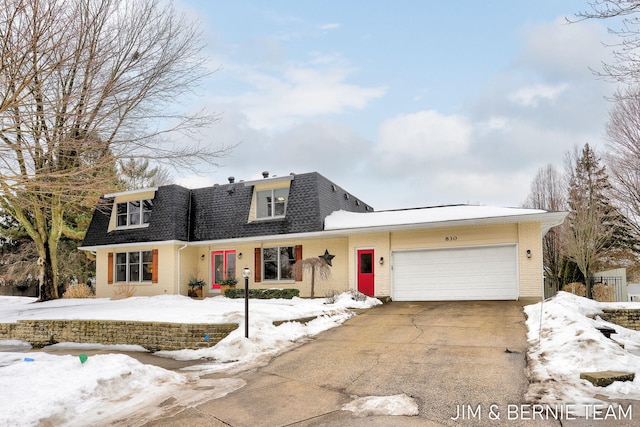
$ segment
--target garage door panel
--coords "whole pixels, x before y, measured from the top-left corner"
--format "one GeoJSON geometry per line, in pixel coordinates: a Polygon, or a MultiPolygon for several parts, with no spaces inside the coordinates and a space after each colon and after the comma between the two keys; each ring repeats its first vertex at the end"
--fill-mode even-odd
{"type": "Polygon", "coordinates": [[[507,246],[462,248],[435,250],[399,251],[393,253],[393,299],[400,301],[423,300],[450,300],[517,299],[517,266],[515,245],[507,246]]]}

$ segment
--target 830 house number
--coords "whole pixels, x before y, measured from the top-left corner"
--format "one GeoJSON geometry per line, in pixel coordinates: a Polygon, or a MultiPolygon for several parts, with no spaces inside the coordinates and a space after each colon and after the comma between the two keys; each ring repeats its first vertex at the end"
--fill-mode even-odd
{"type": "Polygon", "coordinates": [[[446,236],[445,239],[445,241],[449,242],[451,241],[455,241],[459,238],[456,236],[446,236]]]}

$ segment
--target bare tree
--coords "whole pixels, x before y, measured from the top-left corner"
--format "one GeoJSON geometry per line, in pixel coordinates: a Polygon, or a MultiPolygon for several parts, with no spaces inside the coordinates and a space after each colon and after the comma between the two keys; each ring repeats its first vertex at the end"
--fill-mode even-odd
{"type": "Polygon", "coordinates": [[[296,261],[293,268],[297,271],[307,271],[311,273],[311,298],[315,297],[315,279],[326,280],[331,277],[331,269],[328,263],[323,258],[317,257],[312,257],[296,261]]]}
{"type": "Polygon", "coordinates": [[[616,27],[609,27],[609,32],[618,37],[619,42],[610,46],[612,47],[613,61],[609,63],[602,63],[602,71],[597,71],[596,75],[621,83],[634,85],[640,83],[640,57],[637,52],[640,47],[640,19],[638,15],[640,11],[640,2],[633,0],[594,0],[588,2],[590,10],[581,12],[576,15],[579,20],[590,19],[596,19],[607,20],[616,19],[616,27]]]}
{"type": "Polygon", "coordinates": [[[640,238],[640,90],[629,90],[617,92],[615,104],[609,115],[609,120],[606,127],[608,152],[605,158],[612,179],[613,195],[624,214],[629,218],[632,230],[636,237],[640,238]]]}
{"type": "MultiPolygon", "coordinates": [[[[561,173],[551,164],[540,169],[532,182],[530,192],[524,206],[529,208],[542,209],[554,211],[561,211],[566,209],[566,197],[567,191],[565,179],[561,173]]],[[[563,235],[562,226],[552,228],[543,238],[543,266],[546,276],[549,280],[554,291],[558,291],[563,268],[562,235],[563,235]]]]}
{"type": "Polygon", "coordinates": [[[169,144],[167,138],[177,132],[189,136],[215,121],[215,117],[201,112],[191,115],[181,113],[175,101],[188,92],[207,74],[197,27],[161,0],[0,0],[0,203],[2,210],[20,223],[34,243],[40,260],[42,280],[41,300],[57,298],[57,265],[58,243],[62,235],[78,239],[82,233],[69,213],[82,207],[93,208],[99,195],[112,190],[116,181],[115,170],[118,159],[134,157],[193,162],[195,157],[211,161],[226,152],[225,148],[210,150],[191,143],[169,144]]]}

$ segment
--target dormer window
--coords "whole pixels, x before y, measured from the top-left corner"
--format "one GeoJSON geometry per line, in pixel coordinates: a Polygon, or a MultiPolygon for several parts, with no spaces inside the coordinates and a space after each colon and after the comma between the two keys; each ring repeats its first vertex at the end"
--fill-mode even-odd
{"type": "Polygon", "coordinates": [[[123,227],[132,227],[143,226],[149,223],[154,200],[150,199],[144,199],[142,200],[135,200],[116,204],[117,213],[116,220],[116,227],[120,228],[123,227]]]}
{"type": "Polygon", "coordinates": [[[257,218],[261,219],[266,218],[276,218],[285,216],[288,198],[289,188],[268,189],[268,190],[257,191],[256,195],[257,207],[257,218]]]}
{"type": "Polygon", "coordinates": [[[243,182],[245,187],[249,186],[253,187],[253,194],[248,218],[248,222],[259,221],[279,220],[285,218],[289,201],[289,193],[294,176],[289,176],[268,178],[260,180],[243,182]]]}

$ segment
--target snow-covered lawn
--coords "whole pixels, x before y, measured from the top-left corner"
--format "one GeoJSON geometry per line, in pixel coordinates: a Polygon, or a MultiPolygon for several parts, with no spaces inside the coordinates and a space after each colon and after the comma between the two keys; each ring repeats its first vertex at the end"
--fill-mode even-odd
{"type": "MultiPolygon", "coordinates": [[[[190,367],[188,371],[175,372],[142,363],[124,354],[101,354],[90,356],[84,361],[75,356],[50,354],[38,351],[25,352],[0,352],[0,426],[34,426],[42,423],[60,426],[95,425],[107,422],[116,414],[121,417],[155,401],[159,402],[174,394],[180,388],[182,398],[189,382],[198,381],[198,386],[215,390],[208,397],[222,396],[244,385],[239,379],[199,380],[200,375],[217,371],[241,370],[267,361],[270,357],[291,347],[299,340],[339,325],[355,314],[352,309],[366,309],[382,303],[378,299],[355,300],[346,292],[329,305],[324,299],[250,300],[249,317],[249,339],[244,338],[244,300],[219,297],[196,300],[181,296],[135,297],[121,300],[99,299],[63,299],[36,304],[33,298],[0,297],[0,323],[11,323],[21,319],[105,319],[205,323],[239,323],[240,327],[215,346],[207,349],[155,353],[181,360],[203,360],[202,364],[190,367]],[[275,327],[272,321],[319,316],[306,324],[287,322],[275,327]]],[[[83,346],[87,349],[112,349],[118,351],[146,351],[136,346],[83,346]]],[[[79,348],[77,343],[61,343],[54,346],[79,348]]],[[[26,343],[0,340],[0,345],[17,345],[26,343]]]]}
{"type": "Polygon", "coordinates": [[[640,309],[640,303],[601,303],[565,292],[561,292],[549,300],[524,307],[527,318],[529,349],[529,362],[528,371],[530,384],[527,396],[528,400],[547,406],[564,405],[577,415],[587,415],[591,408],[609,407],[609,403],[601,399],[622,400],[640,400],[640,332],[628,329],[605,321],[598,317],[604,308],[627,308],[640,309]],[[580,373],[595,371],[619,371],[635,373],[635,381],[616,382],[606,387],[595,387],[590,382],[580,379],[580,373]],[[615,329],[616,333],[611,335],[612,340],[604,336],[596,327],[609,327],[615,329]]]}
{"type": "MultiPolygon", "coordinates": [[[[189,391],[196,381],[199,389],[209,388],[208,398],[220,397],[243,386],[244,382],[238,378],[201,379],[201,375],[212,372],[233,372],[265,363],[274,355],[290,348],[302,339],[339,325],[354,314],[352,308],[368,308],[381,303],[373,298],[359,303],[348,292],[329,305],[324,299],[250,300],[249,339],[244,338],[244,300],[233,300],[220,297],[197,300],[180,296],[137,297],[114,301],[106,299],[60,300],[37,304],[30,298],[0,297],[0,323],[14,322],[19,319],[112,319],[206,323],[239,323],[240,327],[217,345],[208,349],[161,352],[163,356],[181,360],[202,360],[201,364],[176,372],[145,364],[123,354],[100,354],[88,357],[84,362],[78,356],[54,355],[39,351],[23,352],[0,352],[0,425],[33,426],[44,423],[65,426],[104,424],[117,415],[122,417],[154,402],[159,403],[180,390],[181,404],[189,404],[189,391]],[[272,321],[311,317],[319,317],[307,324],[287,322],[275,327],[272,321]]],[[[575,405],[572,409],[577,416],[590,404],[605,404],[601,399],[622,400],[640,400],[640,333],[605,322],[597,317],[603,308],[640,308],[638,303],[599,303],[567,293],[560,293],[552,299],[526,307],[529,346],[529,376],[531,382],[527,397],[529,401],[550,405],[575,405]],[[618,370],[636,373],[635,381],[615,383],[605,387],[595,387],[578,377],[582,371],[618,370]],[[599,326],[613,327],[617,332],[610,340],[597,330],[599,326]]],[[[407,395],[361,397],[342,408],[358,414],[393,414],[414,415],[417,411],[415,404],[407,395]]],[[[84,346],[80,348],[113,349],[117,351],[145,351],[138,346],[84,346]]],[[[193,405],[203,398],[200,390],[191,396],[193,405]]],[[[56,347],[78,347],[71,343],[60,343],[56,347]]],[[[21,344],[17,342],[0,341],[0,345],[21,344]]]]}

